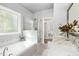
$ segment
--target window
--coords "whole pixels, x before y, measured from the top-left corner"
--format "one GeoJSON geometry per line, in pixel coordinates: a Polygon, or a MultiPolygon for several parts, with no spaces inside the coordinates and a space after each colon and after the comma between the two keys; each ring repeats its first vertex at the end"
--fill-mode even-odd
{"type": "Polygon", "coordinates": [[[8,33],[19,32],[21,28],[19,27],[21,26],[20,23],[21,15],[18,13],[14,11],[9,9],[2,6],[0,6],[0,33],[8,33]]]}

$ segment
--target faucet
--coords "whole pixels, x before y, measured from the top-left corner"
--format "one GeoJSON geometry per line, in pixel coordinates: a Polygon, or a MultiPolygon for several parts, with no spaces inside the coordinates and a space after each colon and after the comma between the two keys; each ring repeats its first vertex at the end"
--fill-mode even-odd
{"type": "Polygon", "coordinates": [[[25,37],[23,33],[23,31],[19,36],[20,40],[25,41],[25,37]]]}
{"type": "Polygon", "coordinates": [[[8,51],[8,47],[5,47],[3,51],[3,56],[5,56],[5,53],[7,49],[8,51]]]}
{"type": "Polygon", "coordinates": [[[10,56],[14,54],[11,53],[7,56],[10,56]]]}

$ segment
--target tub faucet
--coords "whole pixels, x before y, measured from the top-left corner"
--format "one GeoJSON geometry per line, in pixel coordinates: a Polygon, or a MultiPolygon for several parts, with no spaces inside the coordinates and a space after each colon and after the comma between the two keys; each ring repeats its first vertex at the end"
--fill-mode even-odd
{"type": "Polygon", "coordinates": [[[11,53],[7,56],[10,56],[14,54],[11,53]]]}
{"type": "Polygon", "coordinates": [[[8,47],[5,47],[3,51],[3,56],[5,56],[5,53],[7,49],[8,51],[8,47]]]}

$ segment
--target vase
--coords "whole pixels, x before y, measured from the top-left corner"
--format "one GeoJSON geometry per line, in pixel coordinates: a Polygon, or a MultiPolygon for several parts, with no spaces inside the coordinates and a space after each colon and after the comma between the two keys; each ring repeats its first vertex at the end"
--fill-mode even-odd
{"type": "Polygon", "coordinates": [[[69,41],[69,32],[67,32],[66,35],[66,41],[69,41]]]}

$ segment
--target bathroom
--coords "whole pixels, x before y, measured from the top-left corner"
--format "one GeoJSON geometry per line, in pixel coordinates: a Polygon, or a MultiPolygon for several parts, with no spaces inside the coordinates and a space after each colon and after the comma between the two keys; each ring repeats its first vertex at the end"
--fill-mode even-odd
{"type": "MultiPolygon", "coordinates": [[[[10,22],[8,23],[12,22],[10,23],[12,24],[8,24],[11,25],[11,26],[8,27],[14,26],[13,30],[15,31],[11,30],[10,31],[14,31],[13,32],[7,32],[7,30],[9,31],[8,29],[5,29],[6,26],[3,25],[5,24],[1,25],[3,28],[1,28],[0,33],[1,31],[0,40],[0,56],[29,56],[27,55],[31,56],[35,54],[38,49],[37,50],[38,46],[37,46],[39,42],[45,43],[43,42],[44,40],[41,41],[40,38],[42,38],[43,40],[44,32],[43,33],[44,29],[42,26],[42,25],[44,26],[43,22],[44,20],[45,19],[51,19],[52,21],[53,17],[52,19],[53,15],[53,3],[0,3],[1,12],[3,10],[2,14],[3,13],[5,13],[5,15],[14,15],[10,17],[14,17],[13,18],[13,20],[9,20],[11,19],[7,20],[10,22]],[[43,21],[39,21],[42,20],[43,20],[43,21]],[[37,7],[34,7],[35,6],[37,7]]],[[[4,20],[3,22],[5,23],[8,22],[4,20]]],[[[5,17],[9,17],[10,16],[7,16],[5,17]]]]}
{"type": "Polygon", "coordinates": [[[76,30],[76,32],[72,32],[68,33],[68,32],[66,33],[65,31],[65,33],[60,30],[59,29],[59,25],[63,25],[68,23],[68,24],[72,23],[72,20],[76,19],[78,22],[78,17],[79,13],[78,15],[79,11],[78,13],[79,8],[79,4],[73,3],[0,3],[0,56],[79,56],[79,50],[78,52],[79,47],[79,43],[78,36],[79,35],[78,30],[79,30],[78,28],[74,29],[76,30]],[[65,34],[69,33],[68,34],[68,35],[65,34]]]}

